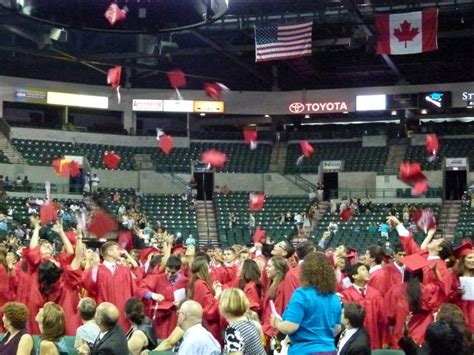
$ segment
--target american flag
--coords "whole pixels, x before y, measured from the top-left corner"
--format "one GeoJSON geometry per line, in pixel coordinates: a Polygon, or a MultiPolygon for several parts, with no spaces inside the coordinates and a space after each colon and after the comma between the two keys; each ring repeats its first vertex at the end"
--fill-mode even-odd
{"type": "Polygon", "coordinates": [[[307,22],[294,25],[286,25],[262,27],[255,27],[255,42],[256,62],[262,62],[266,61],[288,59],[311,55],[312,51],[312,28],[313,22],[307,22]]]}

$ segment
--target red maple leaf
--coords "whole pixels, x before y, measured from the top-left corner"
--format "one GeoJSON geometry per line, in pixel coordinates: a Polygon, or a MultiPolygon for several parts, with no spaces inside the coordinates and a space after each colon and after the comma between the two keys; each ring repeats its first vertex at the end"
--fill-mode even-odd
{"type": "Polygon", "coordinates": [[[399,41],[400,42],[405,42],[405,48],[407,48],[407,41],[413,41],[413,40],[419,33],[419,32],[418,28],[412,28],[410,23],[406,20],[404,20],[404,22],[400,24],[400,29],[398,29],[398,28],[394,30],[394,35],[399,41]]]}

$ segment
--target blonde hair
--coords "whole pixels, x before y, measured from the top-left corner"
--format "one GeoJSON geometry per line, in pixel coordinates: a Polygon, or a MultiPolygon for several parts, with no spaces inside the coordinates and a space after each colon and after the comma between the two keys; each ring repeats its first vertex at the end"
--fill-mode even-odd
{"type": "Polygon", "coordinates": [[[223,291],[220,297],[219,302],[219,307],[222,313],[234,317],[239,317],[244,315],[249,309],[249,302],[244,292],[237,288],[228,288],[223,291]]]}

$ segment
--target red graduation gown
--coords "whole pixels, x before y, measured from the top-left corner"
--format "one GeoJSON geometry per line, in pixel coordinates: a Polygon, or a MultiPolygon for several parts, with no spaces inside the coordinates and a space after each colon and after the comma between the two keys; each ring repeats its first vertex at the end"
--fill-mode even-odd
{"type": "Polygon", "coordinates": [[[221,333],[220,320],[220,316],[218,304],[218,300],[214,296],[212,293],[211,288],[205,281],[198,279],[194,285],[194,289],[193,300],[197,302],[202,306],[203,310],[203,319],[206,327],[212,334],[221,344],[223,343],[221,333]]]}
{"type": "Polygon", "coordinates": [[[66,320],[66,335],[75,336],[78,327],[82,325],[81,319],[78,313],[77,308],[80,298],[81,283],[82,273],[82,269],[74,270],[68,265],[66,265],[63,270],[59,284],[62,291],[58,303],[62,308],[65,314],[66,320]]]}
{"type": "Polygon", "coordinates": [[[290,267],[290,268],[285,277],[284,281],[286,285],[285,289],[286,290],[284,291],[290,293],[285,296],[287,300],[291,299],[291,297],[294,291],[299,287],[301,287],[300,276],[301,268],[301,264],[298,264],[298,265],[294,267],[290,267]]]}
{"type": "Polygon", "coordinates": [[[120,310],[120,316],[119,323],[124,331],[126,331],[130,328],[130,324],[126,318],[124,308],[126,301],[130,298],[134,296],[136,286],[130,268],[117,264],[117,268],[113,274],[107,267],[102,264],[98,266],[96,283],[94,282],[92,276],[93,268],[86,269],[83,274],[82,281],[83,285],[88,291],[92,297],[95,297],[97,303],[108,302],[112,303],[120,310]]]}
{"type": "MultiPolygon", "coordinates": [[[[421,284],[421,293],[422,297],[421,302],[422,312],[413,315],[412,319],[409,325],[409,334],[418,345],[422,345],[424,341],[424,336],[427,328],[434,320],[433,314],[438,310],[445,297],[443,290],[444,285],[439,280],[429,284],[421,284]]],[[[384,297],[384,313],[387,324],[392,325],[393,329],[390,339],[390,345],[392,348],[399,349],[398,342],[403,336],[403,328],[405,320],[409,313],[409,307],[406,294],[407,283],[401,283],[393,286],[384,297]]]]}
{"type": "Polygon", "coordinates": [[[249,302],[249,307],[250,309],[258,314],[260,314],[260,313],[262,306],[262,300],[259,294],[257,286],[255,282],[251,281],[246,284],[245,285],[243,290],[249,302]]]}
{"type": "Polygon", "coordinates": [[[370,277],[368,282],[367,285],[373,288],[374,288],[382,294],[386,291],[387,286],[386,285],[386,275],[384,271],[384,268],[381,268],[374,271],[370,274],[370,277]]]}
{"type": "MultiPolygon", "coordinates": [[[[2,317],[3,313],[2,314],[2,309],[3,305],[11,299],[10,282],[10,277],[8,274],[7,268],[2,264],[0,264],[0,318],[2,317]]],[[[0,323],[0,332],[4,332],[3,323],[0,323]]]]}
{"type": "MultiPolygon", "coordinates": [[[[275,335],[279,332],[271,326],[271,314],[270,299],[269,295],[267,291],[264,297],[263,302],[262,313],[261,320],[263,333],[269,337],[275,335]]],[[[277,312],[281,317],[282,316],[289,300],[285,300],[285,285],[283,281],[278,285],[277,290],[273,301],[277,312]]]]}
{"type": "Polygon", "coordinates": [[[136,292],[136,296],[141,299],[145,296],[147,292],[151,292],[163,295],[165,299],[162,303],[163,307],[159,307],[160,303],[156,304],[153,300],[145,300],[148,306],[147,309],[147,314],[154,322],[157,339],[166,339],[172,332],[177,325],[177,319],[176,306],[169,304],[175,302],[174,295],[174,291],[182,288],[186,289],[189,280],[183,274],[179,274],[179,278],[174,285],[170,283],[165,273],[160,274],[151,274],[145,277],[140,284],[136,292]],[[164,307],[164,305],[170,305],[170,307],[164,307]]]}
{"type": "Polygon", "coordinates": [[[373,287],[367,286],[365,298],[353,284],[352,286],[342,292],[343,302],[354,302],[361,305],[364,309],[366,314],[364,324],[370,338],[371,346],[372,349],[378,349],[382,348],[382,340],[383,336],[382,331],[384,322],[383,321],[383,301],[380,292],[373,287]]]}

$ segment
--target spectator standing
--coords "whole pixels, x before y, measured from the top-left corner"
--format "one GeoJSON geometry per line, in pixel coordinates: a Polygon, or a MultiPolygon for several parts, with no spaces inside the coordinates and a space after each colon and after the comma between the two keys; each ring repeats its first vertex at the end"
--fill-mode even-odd
{"type": "Polygon", "coordinates": [[[20,303],[13,302],[9,302],[3,305],[3,324],[7,333],[0,342],[0,354],[19,354],[30,355],[33,351],[33,337],[26,331],[26,326],[29,316],[28,310],[26,306],[20,303]]]}
{"type": "Polygon", "coordinates": [[[96,194],[98,190],[100,181],[100,178],[96,175],[98,174],[93,174],[93,175],[91,179],[91,188],[92,194],[96,194]]]}
{"type": "Polygon", "coordinates": [[[342,321],[345,328],[336,338],[336,340],[338,355],[370,355],[371,353],[370,343],[368,335],[363,326],[365,318],[365,312],[360,304],[349,302],[344,304],[343,311],[342,321]]]}
{"type": "Polygon", "coordinates": [[[96,304],[92,298],[86,297],[80,300],[78,306],[78,313],[84,325],[79,326],[76,332],[76,337],[75,346],[76,350],[81,344],[85,342],[91,349],[95,341],[100,333],[100,329],[95,320],[96,304]]]}

